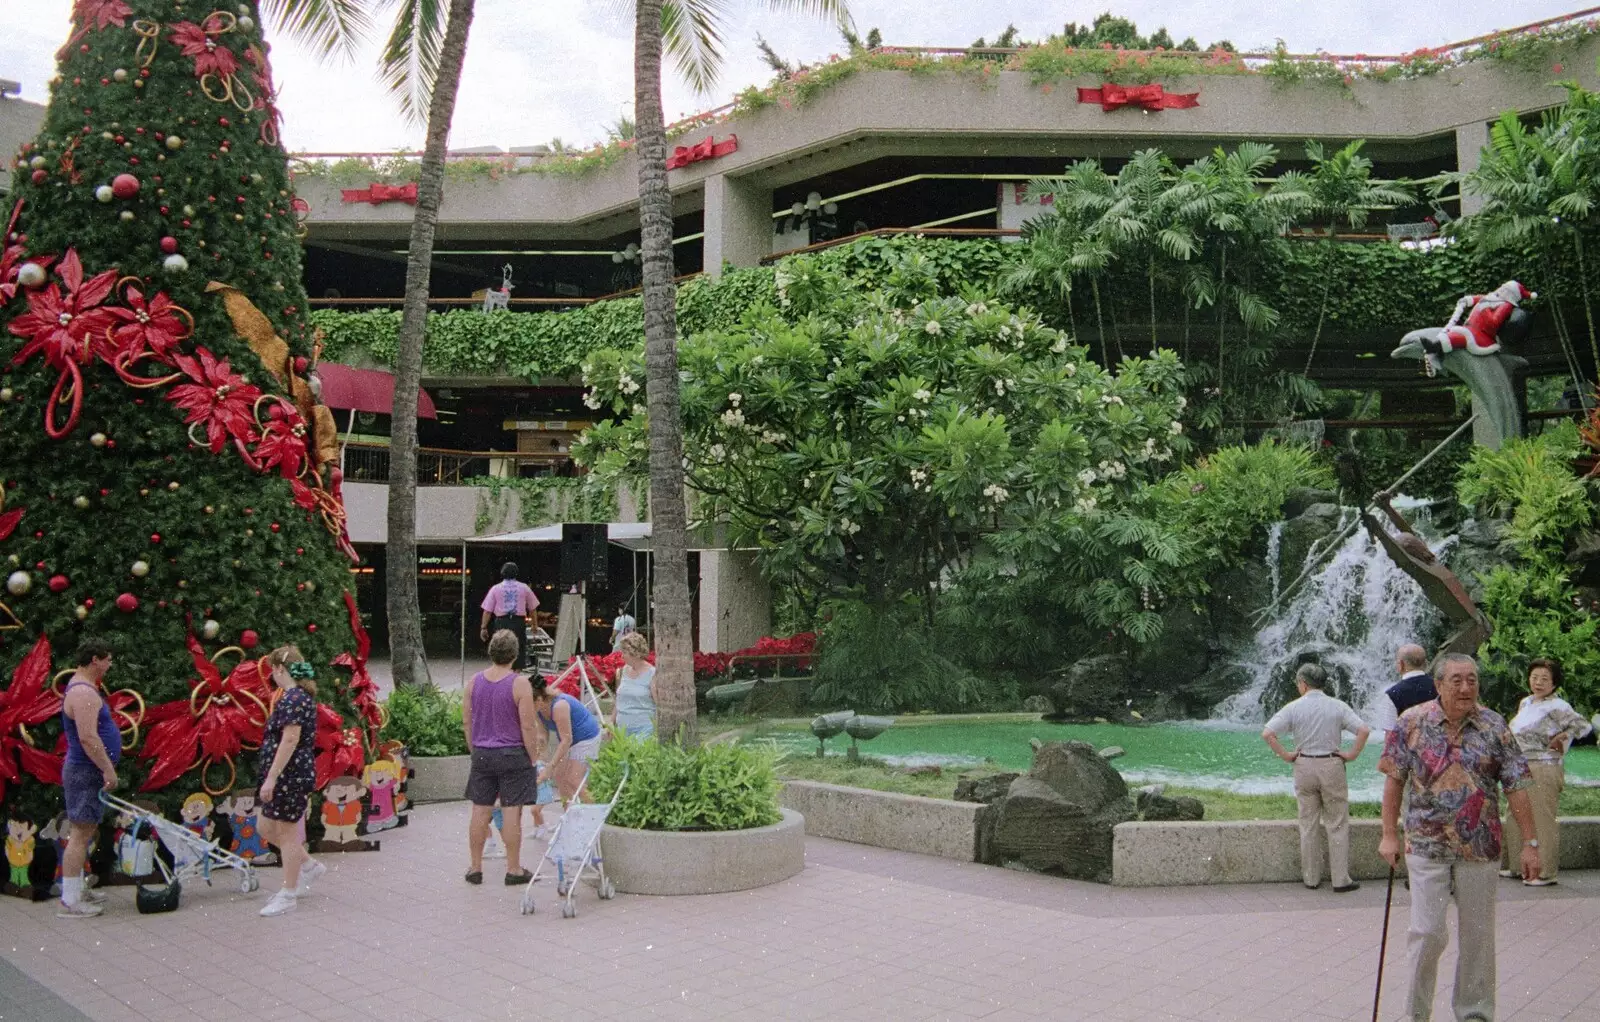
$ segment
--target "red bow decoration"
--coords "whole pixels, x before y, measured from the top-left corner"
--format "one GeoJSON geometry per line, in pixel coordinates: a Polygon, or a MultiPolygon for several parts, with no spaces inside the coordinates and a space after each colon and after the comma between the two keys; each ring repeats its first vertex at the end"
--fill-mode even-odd
{"type": "Polygon", "coordinates": [[[690,146],[677,146],[667,160],[666,165],[667,170],[677,169],[692,163],[713,159],[732,153],[738,149],[737,135],[732,135],[726,140],[719,143],[709,136],[700,142],[690,146]]]}
{"type": "Polygon", "coordinates": [[[341,191],[342,201],[346,203],[359,203],[364,202],[375,205],[398,200],[415,206],[418,198],[418,186],[415,182],[402,185],[392,185],[374,182],[366,189],[346,189],[341,191]]]}
{"type": "Polygon", "coordinates": [[[1100,104],[1105,112],[1132,105],[1151,111],[1192,108],[1198,107],[1198,93],[1178,94],[1166,93],[1163,85],[1157,83],[1135,86],[1124,86],[1107,83],[1100,88],[1078,88],[1078,102],[1100,104]]]}
{"type": "Polygon", "coordinates": [[[19,783],[24,769],[38,780],[48,784],[61,784],[64,738],[55,751],[46,752],[36,747],[26,729],[30,725],[40,725],[61,712],[62,699],[48,684],[51,662],[51,648],[47,638],[42,635],[14,671],[10,686],[0,693],[0,801],[4,798],[8,785],[19,783]]]}
{"type": "Polygon", "coordinates": [[[351,668],[352,676],[348,692],[366,726],[368,743],[377,747],[377,733],[384,723],[384,711],[378,700],[378,686],[368,673],[367,664],[371,646],[370,636],[363,627],[354,597],[347,591],[342,595],[348,612],[351,630],[355,637],[357,646],[355,653],[340,653],[333,661],[333,665],[351,668]]]}
{"type": "Polygon", "coordinates": [[[316,743],[316,788],[321,791],[334,778],[345,776],[360,776],[365,766],[365,749],[360,728],[343,728],[343,717],[324,704],[319,704],[316,743]]]}
{"type": "Polygon", "coordinates": [[[152,726],[139,757],[156,761],[140,791],[159,790],[198,765],[202,770],[201,784],[211,794],[220,794],[231,788],[232,779],[214,791],[205,780],[205,770],[222,761],[234,772],[234,759],[241,751],[260,747],[268,714],[266,702],[270,697],[264,660],[248,660],[239,664],[225,679],[191,634],[186,640],[199,676],[188,699],[173,700],[150,709],[144,718],[152,726]]]}

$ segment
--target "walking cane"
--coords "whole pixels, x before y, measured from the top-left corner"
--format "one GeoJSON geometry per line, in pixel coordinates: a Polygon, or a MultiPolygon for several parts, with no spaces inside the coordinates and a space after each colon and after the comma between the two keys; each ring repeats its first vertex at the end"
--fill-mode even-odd
{"type": "Polygon", "coordinates": [[[1379,1017],[1382,982],[1394,886],[1395,868],[1392,864],[1389,871],[1377,974],[1372,1015],[1372,1022],[1379,1022],[1379,1017]]]}

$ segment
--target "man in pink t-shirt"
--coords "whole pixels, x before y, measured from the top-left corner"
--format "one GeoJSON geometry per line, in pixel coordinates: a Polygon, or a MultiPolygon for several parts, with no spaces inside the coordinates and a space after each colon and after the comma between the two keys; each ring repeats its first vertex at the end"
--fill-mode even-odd
{"type": "Polygon", "coordinates": [[[494,632],[504,629],[512,631],[518,638],[519,651],[515,666],[518,671],[526,670],[527,663],[527,637],[526,620],[540,604],[531,588],[517,578],[519,570],[515,562],[506,562],[501,569],[501,581],[488,590],[481,604],[482,616],[480,638],[486,643],[494,632]]]}

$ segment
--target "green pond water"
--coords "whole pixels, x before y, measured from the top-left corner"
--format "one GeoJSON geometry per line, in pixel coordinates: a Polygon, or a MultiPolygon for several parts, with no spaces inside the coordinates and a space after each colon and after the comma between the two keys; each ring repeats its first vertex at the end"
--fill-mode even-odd
{"type": "MultiPolygon", "coordinates": [[[[1040,721],[918,721],[913,718],[900,721],[877,738],[859,744],[863,754],[903,766],[934,764],[953,767],[986,765],[1005,770],[1026,770],[1031,761],[1030,739],[1087,741],[1098,748],[1121,746],[1127,753],[1114,764],[1127,780],[1142,783],[1160,782],[1248,794],[1292,794],[1290,768],[1261,741],[1259,730],[1238,730],[1198,724],[1163,724],[1139,726],[1108,724],[1053,724],[1040,721]]],[[[1383,781],[1375,769],[1380,751],[1376,734],[1359,760],[1351,765],[1349,779],[1352,800],[1379,801],[1383,781]]],[[[743,740],[771,744],[792,755],[810,755],[817,749],[817,739],[802,725],[763,728],[743,740]]],[[[1591,746],[1574,749],[1567,758],[1568,782],[1600,782],[1600,751],[1591,746]]],[[[851,740],[842,734],[828,741],[828,754],[844,755],[851,740]]]]}

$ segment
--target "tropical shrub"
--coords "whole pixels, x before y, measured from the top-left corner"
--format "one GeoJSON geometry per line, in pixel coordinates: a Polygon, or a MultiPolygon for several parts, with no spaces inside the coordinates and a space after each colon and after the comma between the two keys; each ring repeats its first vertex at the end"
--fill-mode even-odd
{"type": "Polygon", "coordinates": [[[382,731],[383,738],[402,742],[412,756],[442,756],[465,755],[469,752],[463,728],[461,693],[445,692],[433,686],[396,688],[387,701],[388,720],[382,731]]]}
{"type": "Polygon", "coordinates": [[[1006,693],[994,691],[945,652],[917,608],[909,604],[887,607],[871,607],[855,601],[841,601],[830,605],[818,648],[810,701],[819,710],[853,709],[859,712],[893,712],[923,710],[954,712],[988,709],[1005,702],[1006,693]]]}
{"type": "Polygon", "coordinates": [[[648,830],[679,831],[731,831],[766,826],[779,822],[778,783],[771,751],[737,744],[704,745],[688,749],[614,731],[603,745],[589,775],[589,789],[598,799],[610,799],[621,783],[626,765],[627,781],[607,821],[613,825],[648,830]]]}

